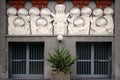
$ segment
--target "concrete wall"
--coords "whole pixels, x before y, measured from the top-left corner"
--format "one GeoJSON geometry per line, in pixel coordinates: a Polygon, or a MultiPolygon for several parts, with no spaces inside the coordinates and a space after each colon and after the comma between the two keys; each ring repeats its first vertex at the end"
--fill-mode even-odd
{"type": "Polygon", "coordinates": [[[115,3],[115,80],[120,80],[120,0],[116,0],[115,3]]]}
{"type": "MultiPolygon", "coordinates": [[[[53,50],[57,45],[64,46],[69,50],[70,50],[73,56],[75,56],[76,50],[75,51],[76,41],[83,42],[112,42],[112,69],[111,80],[120,80],[120,49],[120,21],[120,12],[119,8],[120,4],[120,0],[115,0],[115,36],[97,36],[99,37],[91,36],[64,36],[64,39],[62,43],[58,43],[56,36],[45,36],[47,37],[41,36],[5,36],[7,31],[6,13],[6,0],[0,0],[0,78],[5,78],[9,78],[9,55],[8,46],[8,42],[38,42],[45,42],[45,64],[44,77],[45,79],[49,79],[50,77],[50,67],[47,61],[46,60],[48,56],[48,52],[53,52],[53,50]],[[114,40],[115,38],[115,42],[114,40]]],[[[73,65],[73,71],[72,78],[75,78],[76,71],[75,70],[75,65],[73,65]]],[[[95,80],[99,80],[101,79],[97,79],[95,80]]],[[[86,80],[88,79],[83,79],[86,80]]],[[[2,80],[4,79],[0,79],[2,80]]],[[[110,80],[109,78],[108,80],[110,80]]]]}
{"type": "Polygon", "coordinates": [[[6,23],[7,25],[6,20],[6,1],[4,0],[0,0],[0,78],[6,78],[7,76],[7,69],[5,64],[6,62],[6,57],[5,59],[6,51],[5,53],[6,45],[5,47],[6,41],[6,37],[5,39],[6,31],[6,26],[7,28],[6,23]]]}
{"type": "MultiPolygon", "coordinates": [[[[44,72],[44,78],[46,79],[50,79],[51,68],[50,67],[49,63],[47,61],[48,56],[48,52],[52,53],[54,52],[54,48],[58,45],[62,47],[62,46],[68,49],[68,51],[69,49],[74,58],[75,55],[76,57],[76,42],[112,42],[112,46],[113,48],[112,52],[112,56],[114,56],[114,40],[114,36],[111,36],[107,37],[109,36],[104,37],[100,36],[94,37],[96,36],[64,36],[64,38],[62,42],[60,43],[58,42],[57,37],[58,36],[45,36],[47,37],[41,36],[6,36],[7,38],[7,45],[5,46],[8,46],[8,42],[45,42],[45,51],[44,55],[45,59],[45,62],[44,69],[45,67],[44,72]]],[[[73,71],[71,76],[74,80],[76,77],[76,65],[75,63],[72,67],[72,68],[73,71]]],[[[111,74],[113,78],[114,75],[114,68],[115,70],[114,65],[114,57],[113,57],[112,64],[113,62],[112,66],[113,70],[112,68],[112,72],[111,74]]],[[[9,54],[9,53],[8,49],[6,52],[9,54]]],[[[8,61],[7,65],[9,63],[8,61]]],[[[97,78],[96,80],[98,80],[97,78]]],[[[110,80],[109,78],[108,80],[110,80]]]]}

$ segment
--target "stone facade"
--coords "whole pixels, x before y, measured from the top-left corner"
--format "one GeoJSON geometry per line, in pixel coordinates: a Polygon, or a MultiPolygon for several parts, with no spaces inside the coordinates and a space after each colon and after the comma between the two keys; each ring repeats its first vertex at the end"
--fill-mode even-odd
{"type": "MultiPolygon", "coordinates": [[[[49,79],[50,77],[50,70],[51,70],[49,65],[47,61],[48,53],[49,52],[53,52],[54,49],[57,45],[64,46],[72,53],[74,53],[71,55],[75,56],[76,50],[75,51],[76,43],[77,42],[112,42],[112,68],[111,79],[102,79],[103,80],[120,80],[120,48],[120,22],[119,24],[120,18],[120,9],[119,11],[120,0],[115,0],[115,22],[115,35],[113,36],[64,36],[63,42],[61,43],[58,42],[56,38],[58,37],[56,36],[24,36],[10,36],[6,35],[7,33],[7,26],[6,11],[6,0],[0,0],[0,32],[0,80],[9,79],[9,55],[8,46],[8,42],[45,42],[45,50],[44,54],[45,58],[44,71],[44,77],[45,79],[49,79]]],[[[75,65],[74,64],[72,70],[73,68],[72,78],[75,79],[76,77],[75,65]]],[[[90,80],[90,79],[80,79],[83,80],[90,80]]],[[[100,79],[94,79],[95,80],[102,80],[100,79]]],[[[94,80],[92,79],[91,80],[94,80]]]]}
{"type": "Polygon", "coordinates": [[[119,77],[120,71],[120,61],[119,63],[120,59],[120,27],[119,29],[120,23],[119,22],[120,18],[119,14],[120,14],[119,8],[120,2],[120,0],[115,0],[115,80],[120,80],[120,75],[119,77]]]}
{"type": "Polygon", "coordinates": [[[6,36],[6,32],[7,28],[6,30],[7,26],[6,17],[5,11],[6,13],[6,1],[2,0],[0,0],[0,4],[1,2],[0,7],[0,13],[1,11],[0,16],[0,31],[1,29],[0,34],[0,46],[1,44],[0,49],[0,65],[1,63],[0,68],[0,77],[3,78],[7,78],[8,77],[8,73],[7,75],[8,71],[6,63],[6,50],[5,52],[6,46],[6,39],[5,34],[6,36]]]}

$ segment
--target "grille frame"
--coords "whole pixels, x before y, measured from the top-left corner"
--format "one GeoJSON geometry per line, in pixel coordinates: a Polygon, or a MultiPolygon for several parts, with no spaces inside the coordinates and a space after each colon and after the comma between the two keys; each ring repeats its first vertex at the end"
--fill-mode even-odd
{"type": "Polygon", "coordinates": [[[91,52],[89,53],[93,53],[91,55],[91,59],[87,60],[82,60],[78,59],[76,62],[76,77],[79,78],[105,78],[110,79],[111,75],[112,71],[111,73],[112,69],[111,71],[112,67],[111,68],[112,63],[111,65],[112,59],[111,61],[112,53],[112,42],[76,42],[76,54],[77,56],[79,51],[78,50],[78,46],[82,44],[82,45],[85,44],[90,44],[91,46],[91,52]],[[108,55],[109,54],[108,58],[109,56],[108,60],[100,60],[102,59],[98,60],[100,59],[96,60],[95,59],[94,55],[95,57],[94,53],[95,53],[94,47],[96,47],[94,45],[96,44],[102,44],[107,45],[108,49],[109,47],[108,53],[109,51],[108,55]],[[78,74],[78,69],[77,71],[78,68],[77,63],[81,61],[86,62],[90,61],[91,63],[91,73],[89,74],[78,74]],[[95,65],[94,67],[95,61],[102,62],[108,62],[108,74],[95,74],[95,71],[94,73],[95,69],[95,67],[94,69],[95,65]]]}
{"type": "MultiPolygon", "coordinates": [[[[9,44],[9,56],[10,56],[9,60],[10,64],[9,63],[10,68],[9,72],[10,76],[10,78],[22,78],[20,79],[24,78],[23,79],[29,78],[27,79],[43,79],[44,77],[44,42],[11,42],[7,43],[9,44]],[[25,59],[20,59],[22,60],[18,59],[19,60],[15,59],[13,60],[12,55],[11,48],[14,48],[12,47],[14,43],[15,46],[15,44],[19,46],[19,44],[24,44],[25,46],[25,52],[26,56],[25,59]],[[13,61],[20,62],[25,61],[26,63],[26,72],[23,74],[11,73],[14,71],[12,70],[16,68],[12,65],[12,63],[13,61]],[[33,44],[41,46],[40,48],[43,50],[41,52],[40,51],[36,52],[38,51],[35,52],[38,53],[37,55],[40,56],[41,55],[38,55],[40,53],[38,52],[42,53],[42,58],[38,59],[34,60],[36,59],[30,59],[30,45],[32,45],[33,44]],[[42,74],[30,74],[30,69],[29,71],[30,65],[29,67],[30,63],[31,62],[35,62],[39,63],[42,62],[42,70],[41,68],[42,72],[37,72],[40,73],[42,74]]],[[[35,73],[34,69],[33,67],[33,70],[35,73]]],[[[39,50],[39,48],[37,49],[39,50]]],[[[20,52],[19,50],[18,52],[20,52]]],[[[19,54],[18,56],[20,56],[19,54]]]]}

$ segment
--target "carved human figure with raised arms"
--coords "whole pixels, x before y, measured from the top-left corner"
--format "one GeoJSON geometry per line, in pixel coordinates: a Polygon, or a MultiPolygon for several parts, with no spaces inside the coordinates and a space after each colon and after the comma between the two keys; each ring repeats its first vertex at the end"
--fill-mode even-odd
{"type": "Polygon", "coordinates": [[[63,4],[57,4],[55,7],[55,9],[56,13],[54,14],[53,12],[52,15],[54,19],[53,25],[54,27],[54,34],[56,35],[61,34],[62,35],[66,35],[67,33],[67,27],[68,25],[67,18],[69,15],[69,13],[66,14],[65,11],[65,5],[63,4]]]}

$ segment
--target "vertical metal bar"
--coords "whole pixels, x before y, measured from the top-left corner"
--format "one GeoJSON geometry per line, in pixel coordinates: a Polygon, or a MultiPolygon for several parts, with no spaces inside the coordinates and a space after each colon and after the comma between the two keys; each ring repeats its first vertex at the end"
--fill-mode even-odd
{"type": "Polygon", "coordinates": [[[93,77],[94,73],[94,44],[92,42],[91,47],[91,74],[93,77]]]}
{"type": "Polygon", "coordinates": [[[94,58],[93,56],[94,62],[94,72],[93,76],[97,71],[96,67],[97,63],[96,65],[97,54],[98,55],[96,51],[97,51],[96,43],[92,43],[94,47],[94,58]]]}
{"type": "MultiPolygon", "coordinates": [[[[39,60],[42,59],[40,60],[44,59],[40,56],[42,56],[42,53],[39,51],[43,48],[39,46],[43,46],[40,44],[38,46],[38,58],[39,60]]],[[[42,73],[42,69],[40,70],[39,66],[40,68],[40,63],[42,62],[38,62],[38,67],[39,65],[38,70],[38,74],[41,73],[42,73]]],[[[42,66],[43,66],[43,65],[42,64],[42,66]]]]}
{"type": "MultiPolygon", "coordinates": [[[[105,55],[108,54],[104,52],[106,52],[106,43],[103,43],[102,46],[102,55],[103,53],[102,57],[103,56],[102,60],[105,60],[105,55]]],[[[103,76],[105,73],[105,61],[102,61],[103,65],[102,64],[103,67],[103,71],[102,69],[103,73],[102,71],[103,76]]]]}
{"type": "Polygon", "coordinates": [[[110,77],[110,69],[111,63],[110,65],[111,57],[111,45],[108,45],[111,43],[107,44],[108,48],[107,46],[108,50],[107,49],[108,53],[107,51],[108,56],[108,74],[110,77]]]}
{"type": "MultiPolygon", "coordinates": [[[[43,46],[39,44],[38,47],[38,58],[36,58],[40,60],[41,58],[42,60],[41,55],[42,57],[40,50],[41,52],[41,47],[39,46],[43,46]]],[[[38,62],[38,67],[39,65],[38,70],[38,74],[41,73],[42,73],[39,67],[40,67],[40,63],[42,62],[38,62]]]]}
{"type": "MultiPolygon", "coordinates": [[[[15,61],[15,74],[19,74],[17,72],[17,65],[15,61]]],[[[15,44],[15,49],[16,53],[15,51],[16,56],[15,56],[17,59],[17,44],[15,44]]]]}
{"type": "MultiPolygon", "coordinates": [[[[84,49],[86,52],[87,57],[86,57],[88,61],[89,58],[89,54],[88,56],[87,49],[88,45],[87,43],[84,49]]],[[[89,73],[88,68],[89,68],[88,65],[89,62],[86,62],[86,69],[87,75],[89,73]]]]}
{"type": "MultiPolygon", "coordinates": [[[[84,67],[84,62],[82,61],[82,74],[84,74],[84,68],[83,65],[84,67]]],[[[83,55],[83,47],[85,46],[81,47],[82,49],[81,56],[82,54],[82,59],[84,58],[83,55]]]]}
{"type": "MultiPolygon", "coordinates": [[[[36,51],[35,56],[34,60],[35,59],[37,58],[37,47],[36,43],[34,43],[35,51],[36,51]]],[[[37,67],[37,62],[35,60],[34,63],[36,68],[34,72],[35,73],[37,73],[37,69],[36,65],[37,67]]]]}
{"type": "MultiPolygon", "coordinates": [[[[84,48],[85,53],[86,57],[85,57],[87,60],[88,56],[86,51],[86,47],[87,43],[84,48]]],[[[86,70],[87,70],[87,62],[85,62],[85,73],[87,73],[88,74],[86,70]]]]}
{"type": "MultiPolygon", "coordinates": [[[[79,57],[80,60],[80,56],[79,49],[80,51],[79,45],[78,43],[77,46],[77,54],[79,57]]],[[[77,63],[77,73],[80,74],[80,71],[78,71],[79,69],[78,68],[79,64],[78,66],[79,62],[78,60],[77,63]]],[[[81,70],[81,67],[80,68],[81,70]]]]}
{"type": "Polygon", "coordinates": [[[26,43],[26,74],[28,77],[29,73],[29,45],[30,44],[26,43]]]}
{"type": "Polygon", "coordinates": [[[97,59],[96,57],[97,61],[96,60],[97,65],[96,68],[97,66],[97,75],[99,72],[99,67],[98,69],[99,65],[99,61],[98,63],[99,55],[100,50],[98,49],[100,49],[100,45],[99,44],[98,46],[96,42],[96,45],[97,51],[96,50],[97,55],[97,59]]]}

